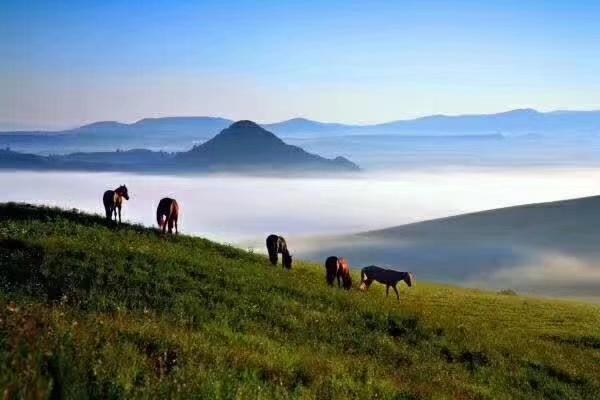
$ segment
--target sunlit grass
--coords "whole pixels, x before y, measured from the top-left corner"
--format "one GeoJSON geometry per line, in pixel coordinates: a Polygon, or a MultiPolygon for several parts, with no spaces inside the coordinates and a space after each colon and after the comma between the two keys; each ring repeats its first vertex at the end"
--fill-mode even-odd
{"type": "Polygon", "coordinates": [[[139,226],[106,227],[100,218],[74,212],[10,204],[0,206],[0,388],[6,397],[123,397],[290,398],[595,398],[600,391],[600,309],[590,305],[503,295],[418,282],[416,289],[401,288],[401,303],[375,285],[368,293],[326,287],[323,266],[297,262],[291,272],[272,267],[264,257],[189,236],[165,237],[139,226]]]}

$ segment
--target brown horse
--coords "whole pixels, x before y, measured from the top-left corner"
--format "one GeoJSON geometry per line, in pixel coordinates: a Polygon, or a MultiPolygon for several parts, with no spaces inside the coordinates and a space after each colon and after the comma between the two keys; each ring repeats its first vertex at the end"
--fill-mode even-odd
{"type": "Polygon", "coordinates": [[[113,190],[108,190],[104,192],[103,199],[103,204],[105,209],[106,217],[107,221],[112,221],[113,213],[116,222],[118,212],[119,223],[121,223],[121,211],[123,199],[129,200],[128,190],[125,185],[120,185],[117,189],[113,190]]]}
{"type": "Polygon", "coordinates": [[[344,258],[340,258],[333,256],[327,258],[325,265],[326,271],[326,279],[329,286],[333,286],[334,281],[337,277],[338,287],[342,287],[342,282],[344,289],[349,290],[352,286],[352,281],[351,277],[349,264],[344,258]]]}
{"type": "Polygon", "coordinates": [[[173,226],[175,226],[175,231],[177,235],[178,231],[178,219],[180,207],[175,199],[168,198],[164,198],[159,201],[156,213],[157,222],[159,226],[163,233],[165,233],[168,224],[168,232],[172,234],[173,226]]]}
{"type": "Polygon", "coordinates": [[[398,300],[400,300],[399,293],[396,286],[398,282],[403,281],[410,287],[414,286],[416,282],[414,274],[410,272],[403,272],[381,268],[373,265],[363,268],[361,271],[361,290],[368,290],[373,281],[376,281],[386,285],[386,296],[388,296],[390,286],[394,289],[398,300]]]}
{"type": "Polygon", "coordinates": [[[266,242],[268,252],[270,261],[273,266],[277,265],[278,259],[278,253],[282,254],[282,266],[287,269],[292,269],[292,257],[289,252],[287,246],[285,239],[283,237],[276,235],[272,234],[267,237],[266,242]]]}

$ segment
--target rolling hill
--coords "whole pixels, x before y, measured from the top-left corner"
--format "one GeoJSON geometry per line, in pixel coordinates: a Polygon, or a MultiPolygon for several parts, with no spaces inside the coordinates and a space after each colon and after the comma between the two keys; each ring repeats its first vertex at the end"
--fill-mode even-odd
{"type": "Polygon", "coordinates": [[[493,288],[508,287],[524,292],[552,296],[577,297],[600,302],[600,213],[600,197],[585,198],[505,208],[439,219],[374,231],[339,237],[319,238],[305,242],[301,253],[306,259],[320,260],[324,255],[337,254],[350,258],[356,264],[378,263],[404,270],[411,270],[428,280],[472,286],[486,285],[493,288]]]}
{"type": "Polygon", "coordinates": [[[0,390],[6,398],[247,398],[258,399],[313,398],[418,399],[441,398],[481,399],[514,398],[594,399],[600,390],[600,375],[595,367],[600,355],[600,309],[590,305],[496,294],[422,283],[409,290],[402,286],[400,303],[376,286],[365,294],[355,289],[348,291],[326,287],[323,266],[296,261],[291,272],[272,267],[265,257],[189,236],[163,237],[154,230],[135,225],[107,226],[100,217],[72,211],[18,204],[1,204],[0,209],[0,390]]]}

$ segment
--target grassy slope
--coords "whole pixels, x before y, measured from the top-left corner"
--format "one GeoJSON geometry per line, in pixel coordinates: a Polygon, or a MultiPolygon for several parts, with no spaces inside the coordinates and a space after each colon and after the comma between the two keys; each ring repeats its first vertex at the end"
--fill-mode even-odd
{"type": "Polygon", "coordinates": [[[190,237],[162,238],[150,229],[128,225],[109,230],[98,217],[55,209],[9,204],[0,206],[0,393],[36,397],[186,397],[193,393],[207,398],[375,398],[593,398],[600,389],[600,309],[589,305],[522,298],[419,283],[414,290],[402,289],[402,302],[384,296],[380,286],[367,293],[326,288],[322,266],[298,263],[290,273],[271,267],[264,257],[190,237]]]}

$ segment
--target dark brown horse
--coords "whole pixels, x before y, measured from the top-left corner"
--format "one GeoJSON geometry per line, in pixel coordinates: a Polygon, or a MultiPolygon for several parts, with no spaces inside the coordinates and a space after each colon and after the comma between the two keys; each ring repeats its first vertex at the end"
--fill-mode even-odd
{"type": "Polygon", "coordinates": [[[164,198],[159,201],[156,213],[157,222],[159,226],[163,233],[165,233],[168,224],[168,232],[172,234],[173,228],[175,225],[175,233],[178,234],[178,218],[180,209],[178,204],[176,200],[171,198],[164,198]]]}
{"type": "Polygon", "coordinates": [[[363,268],[361,271],[361,290],[368,290],[373,281],[376,281],[386,285],[386,296],[389,296],[389,288],[392,287],[397,295],[397,299],[400,300],[399,293],[396,286],[398,282],[403,281],[410,287],[414,286],[416,282],[414,274],[410,272],[403,272],[381,268],[373,265],[363,268]]]}
{"type": "Polygon", "coordinates": [[[334,281],[337,277],[338,287],[342,287],[343,282],[343,287],[347,290],[351,289],[352,285],[352,281],[351,277],[349,264],[344,258],[340,258],[333,256],[327,258],[325,265],[326,271],[326,279],[329,286],[333,286],[334,281]]]}
{"type": "Polygon", "coordinates": [[[287,246],[285,239],[282,237],[277,235],[271,234],[266,238],[266,244],[271,264],[275,266],[278,262],[278,254],[282,254],[282,266],[287,269],[292,269],[292,257],[289,252],[287,246]]]}
{"type": "Polygon", "coordinates": [[[125,185],[120,185],[117,189],[113,190],[108,190],[104,192],[103,199],[103,204],[105,209],[106,217],[107,221],[112,221],[113,214],[116,222],[118,211],[118,219],[121,224],[121,211],[123,199],[129,200],[128,190],[125,185]]]}

